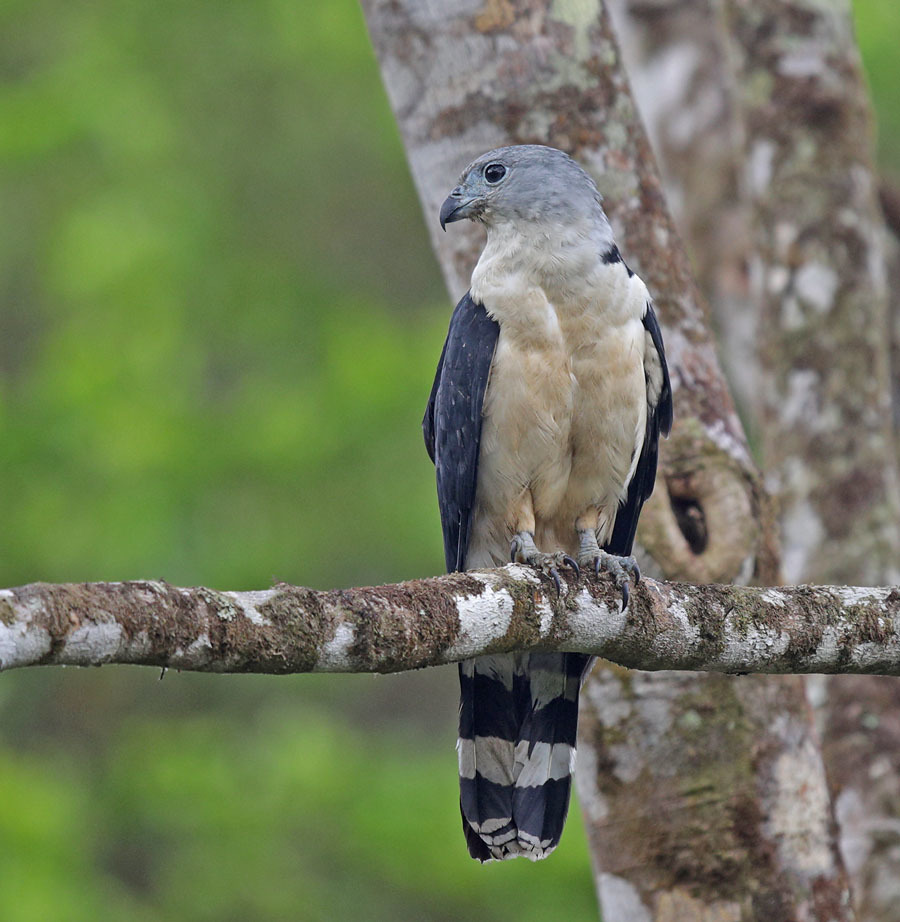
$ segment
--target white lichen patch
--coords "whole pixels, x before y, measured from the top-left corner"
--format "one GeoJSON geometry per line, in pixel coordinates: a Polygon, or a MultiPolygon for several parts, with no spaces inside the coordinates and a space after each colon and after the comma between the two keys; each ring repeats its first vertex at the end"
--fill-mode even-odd
{"type": "Polygon", "coordinates": [[[753,144],[747,159],[747,180],[752,193],[757,196],[763,196],[768,190],[773,174],[774,155],[777,149],[776,145],[772,140],[760,139],[753,144]]]}
{"type": "Polygon", "coordinates": [[[776,222],[774,230],[774,239],[775,249],[780,259],[787,261],[790,257],[792,248],[797,239],[798,233],[798,227],[796,223],[792,221],[780,220],[776,222]]]}
{"type": "Polygon", "coordinates": [[[771,295],[778,296],[784,292],[790,281],[790,272],[785,266],[777,264],[770,267],[767,272],[766,288],[771,295]]]}
{"type": "Polygon", "coordinates": [[[808,42],[792,48],[779,59],[776,65],[777,72],[782,76],[801,79],[821,76],[827,71],[823,46],[818,42],[808,42]]]}
{"type": "Polygon", "coordinates": [[[785,428],[797,425],[809,426],[810,420],[815,419],[818,410],[821,381],[819,374],[815,371],[810,369],[795,369],[788,374],[786,392],[783,399],[782,408],[782,416],[785,428]]]}
{"type": "Polygon", "coordinates": [[[153,648],[153,644],[147,631],[140,631],[131,637],[128,645],[131,656],[136,659],[149,654],[153,648]]]}
{"type": "Polygon", "coordinates": [[[830,845],[829,814],[829,797],[821,759],[811,739],[807,736],[800,745],[788,747],[777,759],[772,770],[772,789],[768,812],[767,833],[775,841],[781,864],[785,869],[809,875],[829,875],[833,870],[833,857],[830,845]]]}
{"type": "Polygon", "coordinates": [[[700,632],[698,627],[692,623],[687,613],[686,600],[679,599],[673,592],[669,600],[668,613],[675,623],[674,629],[663,631],[653,638],[650,648],[655,657],[663,661],[677,658],[697,644],[700,638],[700,632]]]}
{"type": "Polygon", "coordinates": [[[786,582],[790,584],[795,584],[801,581],[805,572],[810,554],[818,548],[824,536],[824,528],[813,506],[809,501],[804,500],[795,503],[786,509],[783,518],[783,570],[786,582]]]}
{"type": "Polygon", "coordinates": [[[897,663],[897,644],[892,644],[893,649],[890,654],[885,648],[886,645],[872,642],[863,642],[855,645],[850,658],[850,662],[859,667],[860,671],[870,671],[879,672],[884,669],[886,662],[890,661],[893,665],[897,663]]]}
{"type": "Polygon", "coordinates": [[[0,622],[0,670],[10,669],[19,666],[35,664],[51,649],[51,640],[49,632],[28,622],[18,622],[10,625],[0,622]]]}
{"type": "Polygon", "coordinates": [[[121,625],[114,621],[90,622],[83,623],[68,634],[62,656],[66,661],[78,664],[93,664],[107,662],[118,656],[125,642],[125,634],[121,625]]]}
{"type": "Polygon", "coordinates": [[[777,606],[783,608],[786,604],[786,598],[784,592],[776,588],[765,588],[761,594],[761,600],[767,604],[777,606]]]}
{"type": "Polygon", "coordinates": [[[693,76],[702,62],[700,49],[691,43],[681,42],[667,45],[664,51],[650,58],[644,65],[633,72],[635,96],[640,102],[642,115],[657,145],[660,132],[665,129],[667,138],[677,147],[683,147],[696,134],[698,119],[689,104],[693,76]]]}
{"type": "Polygon", "coordinates": [[[624,630],[628,613],[621,610],[620,605],[609,606],[593,597],[586,589],[580,589],[575,598],[575,608],[567,613],[566,625],[573,645],[580,649],[599,648],[621,635],[624,630]]]}
{"type": "Polygon", "coordinates": [[[794,289],[801,300],[819,313],[825,313],[832,308],[839,283],[839,278],[836,272],[829,266],[821,263],[811,262],[803,266],[794,273],[794,289]]]}
{"type": "Polygon", "coordinates": [[[590,29],[597,22],[597,18],[600,12],[600,5],[598,0],[553,0],[553,4],[550,8],[550,15],[555,19],[572,27],[572,42],[577,60],[582,61],[587,57],[591,46],[591,38],[590,29]]]}
{"type": "Polygon", "coordinates": [[[889,594],[893,591],[891,588],[875,587],[835,586],[829,590],[836,595],[844,606],[874,603],[880,605],[884,604],[889,594]]]}
{"type": "Polygon", "coordinates": [[[336,627],[334,637],[322,646],[316,665],[316,671],[335,672],[351,671],[352,660],[351,651],[355,636],[352,626],[345,621],[339,621],[336,627]]]}
{"type": "Polygon", "coordinates": [[[859,791],[852,787],[846,787],[841,790],[834,804],[835,814],[840,829],[839,847],[845,866],[850,874],[856,874],[860,872],[868,860],[874,845],[868,812],[859,791]]]}
{"type": "MultiPolygon", "coordinates": [[[[471,571],[467,575],[484,583],[484,590],[479,594],[456,599],[460,630],[457,640],[447,651],[448,660],[474,655],[491,641],[502,638],[507,632],[511,623],[514,605],[514,601],[508,589],[496,589],[490,576],[471,571]]],[[[516,578],[533,579],[537,585],[537,578],[524,568],[514,568],[516,578]]]]}
{"type": "Polygon", "coordinates": [[[271,589],[270,590],[239,592],[227,592],[222,594],[233,599],[238,610],[255,625],[266,626],[272,622],[260,613],[258,607],[265,604],[278,594],[279,590],[271,589]]]}
{"type": "Polygon", "coordinates": [[[763,626],[754,624],[742,629],[734,624],[735,615],[731,615],[726,624],[724,643],[720,658],[724,668],[730,672],[749,671],[754,671],[754,667],[761,667],[769,663],[777,661],[786,653],[789,647],[789,637],[787,633],[763,626]]]}
{"type": "Polygon", "coordinates": [[[195,664],[203,663],[207,661],[211,652],[210,638],[207,632],[203,632],[190,644],[184,652],[184,656],[185,660],[195,664]]]}
{"type": "Polygon", "coordinates": [[[598,757],[596,748],[592,746],[584,746],[578,752],[578,770],[575,774],[575,780],[579,803],[591,822],[600,823],[606,820],[609,814],[609,808],[607,800],[598,789],[595,783],[598,773],[598,757]]]}
{"type": "Polygon", "coordinates": [[[609,670],[599,668],[594,671],[592,680],[586,683],[582,691],[601,724],[606,728],[618,726],[632,714],[632,699],[626,695],[623,683],[617,675],[609,670]]]}
{"type": "Polygon", "coordinates": [[[735,415],[730,420],[732,427],[726,427],[725,421],[718,417],[706,427],[706,434],[718,448],[731,457],[741,461],[749,461],[746,446],[734,433],[741,431],[739,421],[735,415]]]}
{"type": "Polygon", "coordinates": [[[835,626],[825,626],[821,639],[810,659],[813,664],[820,663],[824,665],[837,662],[839,657],[839,632],[835,626]]]}
{"type": "Polygon", "coordinates": [[[619,919],[631,922],[654,922],[651,913],[641,900],[638,890],[627,879],[608,873],[600,873],[598,879],[598,893],[602,915],[606,919],[619,919]]]}

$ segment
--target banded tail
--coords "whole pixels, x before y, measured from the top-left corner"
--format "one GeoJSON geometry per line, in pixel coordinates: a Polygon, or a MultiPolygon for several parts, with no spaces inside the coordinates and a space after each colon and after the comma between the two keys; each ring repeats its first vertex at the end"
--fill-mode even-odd
{"type": "Polygon", "coordinates": [[[579,687],[594,658],[576,653],[519,653],[475,658],[459,663],[461,693],[459,739],[460,806],[469,855],[483,862],[524,856],[536,861],[547,856],[558,844],[567,815],[575,757],[579,687]]]}

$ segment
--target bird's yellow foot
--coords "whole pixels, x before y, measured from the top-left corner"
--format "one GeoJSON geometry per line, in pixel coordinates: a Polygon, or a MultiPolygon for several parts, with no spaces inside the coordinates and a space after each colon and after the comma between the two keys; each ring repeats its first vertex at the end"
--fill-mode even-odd
{"type": "Polygon", "coordinates": [[[565,566],[571,568],[577,577],[581,575],[578,563],[571,557],[561,552],[551,553],[545,553],[538,550],[534,542],[534,536],[532,532],[522,531],[516,534],[511,543],[510,550],[510,557],[512,562],[526,563],[553,579],[559,597],[561,590],[561,583],[558,569],[565,566]]]}
{"type": "Polygon", "coordinates": [[[591,568],[597,576],[602,569],[612,574],[615,584],[622,594],[623,609],[627,606],[630,595],[630,579],[636,584],[640,581],[640,569],[634,556],[619,556],[610,554],[599,547],[595,532],[591,529],[579,530],[579,549],[578,562],[582,567],[591,568]]]}

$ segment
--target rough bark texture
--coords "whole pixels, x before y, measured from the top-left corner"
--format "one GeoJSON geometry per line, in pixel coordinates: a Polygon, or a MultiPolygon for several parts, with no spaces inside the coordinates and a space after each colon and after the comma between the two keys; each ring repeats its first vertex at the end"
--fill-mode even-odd
{"type": "Polygon", "coordinates": [[[742,414],[743,425],[755,442],[758,428],[752,410],[759,384],[755,359],[756,313],[750,294],[747,261],[750,250],[750,214],[742,189],[743,136],[737,110],[733,68],[729,58],[721,0],[611,0],[610,9],[622,47],[624,61],[663,176],[666,198],[684,238],[701,291],[708,302],[725,373],[742,414]]]}
{"type": "MultiPolygon", "coordinates": [[[[570,151],[595,174],[626,257],[648,283],[659,307],[674,375],[678,419],[673,439],[664,446],[662,472],[653,498],[645,509],[639,536],[666,575],[696,580],[775,579],[778,561],[768,508],[748,456],[745,441],[720,373],[687,258],[674,233],[645,136],[637,117],[603,4],[534,0],[517,6],[503,0],[464,3],[448,13],[444,5],[431,2],[364,0],[363,5],[438,254],[454,296],[462,292],[479,246],[478,232],[440,239],[433,215],[464,163],[484,150],[506,143],[544,142],[570,151]]],[[[757,865],[747,869],[744,886],[785,909],[781,918],[792,918],[811,906],[810,881],[786,862],[777,876],[757,865]]],[[[689,891],[693,903],[677,915],[684,920],[712,918],[718,901],[710,875],[681,879],[678,894],[641,892],[642,917],[670,918],[680,893],[689,891]]],[[[780,711],[768,715],[773,726],[759,745],[787,751],[774,724],[810,721],[804,702],[783,695],[780,711]]],[[[676,828],[681,848],[690,851],[701,816],[684,810],[676,828]]],[[[824,901],[839,905],[845,889],[839,872],[815,883],[824,901]]],[[[697,679],[688,693],[683,682],[672,694],[689,694],[713,707],[718,689],[697,679]]],[[[599,887],[607,922],[640,917],[607,901],[608,892],[599,887]]],[[[593,832],[606,837],[612,851],[628,829],[609,825],[593,832]]],[[[590,816],[591,773],[580,772],[582,802],[590,816]]],[[[758,775],[758,801],[773,802],[768,774],[758,775]]]]}
{"type": "MultiPolygon", "coordinates": [[[[846,884],[835,850],[824,769],[801,686],[794,680],[706,680],[704,694],[675,678],[671,687],[635,678],[634,706],[610,728],[603,723],[609,712],[597,707],[589,713],[600,751],[605,753],[606,771],[596,775],[600,786],[611,777],[632,779],[587,801],[603,803],[612,826],[625,822],[636,803],[645,803],[642,826],[631,825],[622,842],[641,843],[641,829],[664,830],[665,849],[649,848],[639,874],[624,882],[612,867],[601,883],[604,905],[609,907],[615,893],[650,894],[655,918],[775,919],[847,917],[846,884]],[[787,774],[772,768],[787,765],[802,769],[807,797],[793,797],[787,774]],[[720,719],[734,731],[721,752],[720,719]],[[669,796],[675,778],[682,794],[669,796]],[[688,718],[667,719],[673,709],[688,718]],[[766,819],[748,827],[748,816],[766,819]]],[[[638,103],[661,158],[667,196],[687,237],[700,283],[710,301],[728,373],[748,421],[756,389],[755,318],[748,281],[749,209],[740,192],[741,131],[719,4],[710,0],[619,0],[613,5],[638,103]]],[[[615,908],[617,919],[635,915],[627,900],[615,908]]]]}
{"type": "MultiPolygon", "coordinates": [[[[748,145],[747,191],[754,205],[757,295],[761,304],[759,349],[767,387],[763,392],[765,466],[774,489],[782,496],[786,575],[789,580],[882,583],[896,579],[900,549],[896,462],[889,372],[885,235],[872,154],[871,114],[852,30],[850,3],[727,0],[731,33],[741,51],[739,81],[749,88],[740,98],[748,145]]],[[[874,922],[896,920],[900,900],[900,791],[895,770],[900,764],[900,730],[896,723],[897,689],[893,683],[869,680],[828,682],[823,709],[823,746],[840,827],[843,856],[854,881],[859,917],[874,922]]]]}
{"type": "Polygon", "coordinates": [[[819,751],[806,712],[805,691],[799,677],[772,683],[715,677],[698,686],[690,677],[608,670],[585,691],[589,702],[583,734],[594,745],[582,748],[580,771],[587,783],[598,785],[587,802],[589,836],[601,867],[599,889],[605,918],[634,922],[745,922],[749,920],[837,920],[850,918],[848,887],[836,885],[843,878],[828,818],[828,792],[819,751]],[[604,834],[609,827],[622,829],[615,837],[604,834]]]}
{"type": "MultiPolygon", "coordinates": [[[[238,592],[176,587],[157,581],[55,585],[41,583],[0,591],[0,671],[30,665],[138,664],[214,672],[394,672],[453,662],[478,655],[532,649],[594,653],[626,667],[648,670],[881,673],[900,676],[900,589],[800,586],[774,589],[658,582],[646,578],[634,588],[628,608],[622,611],[619,593],[608,578],[568,578],[558,598],[554,586],[527,567],[510,565],[502,569],[475,571],[370,588],[321,591],[281,584],[264,591],[238,592]]],[[[717,709],[720,685],[714,702],[680,678],[668,693],[679,708],[686,693],[695,707],[717,709]]],[[[732,748],[714,759],[752,756],[732,748]]],[[[766,714],[785,705],[773,698],[765,703],[766,714]]],[[[734,694],[754,695],[753,686],[746,683],[734,694]]],[[[769,739],[760,728],[754,751],[769,739]]],[[[652,688],[654,697],[667,681],[661,677],[652,688]]],[[[749,721],[762,719],[747,707],[749,721]]],[[[604,686],[610,681],[604,672],[598,684],[604,686]]],[[[689,772],[680,783],[693,785],[689,772]]]]}
{"type": "MultiPolygon", "coordinates": [[[[771,385],[759,407],[742,400],[745,415],[765,411],[766,469],[777,473],[773,486],[787,488],[786,568],[789,578],[885,582],[894,579],[897,564],[895,479],[887,413],[884,260],[879,248],[888,237],[875,204],[867,96],[860,74],[847,3],[629,0],[620,20],[628,35],[629,64],[650,77],[667,60],[691,61],[691,68],[668,69],[671,105],[654,132],[669,186],[685,204],[682,223],[694,253],[724,255],[726,281],[742,261],[753,270],[752,298],[732,302],[740,311],[717,310],[726,363],[739,366],[736,383],[763,379],[747,352],[755,325],[762,333],[759,354],[769,371],[771,385]],[[722,254],[691,210],[709,188],[724,189],[740,174],[738,202],[714,205],[709,213],[736,246],[722,254]],[[680,145],[670,129],[705,111],[718,114],[707,122],[707,136],[695,135],[680,145]],[[734,165],[722,161],[724,150],[735,156],[734,165]],[[693,22],[693,38],[678,25],[693,22]],[[742,142],[728,149],[728,137],[742,142]],[[753,237],[743,231],[752,220],[753,237]]],[[[825,730],[825,754],[841,827],[842,853],[853,875],[861,919],[895,920],[900,896],[900,793],[895,770],[900,764],[895,685],[875,679],[841,680],[817,688],[825,730]]],[[[702,284],[716,307],[729,307],[719,274],[705,272],[702,284]]],[[[890,190],[882,190],[881,205],[888,218],[900,214],[890,190]]],[[[640,108],[654,114],[660,107],[639,93],[640,108]]],[[[896,295],[897,256],[894,248],[891,291],[896,295]]],[[[895,344],[900,338],[896,310],[892,332],[895,344]]]]}
{"type": "Polygon", "coordinates": [[[839,826],[841,851],[852,881],[858,918],[864,922],[896,922],[900,905],[900,707],[900,691],[896,682],[871,676],[858,678],[841,676],[825,683],[826,696],[822,708],[824,753],[839,826]]]}
{"type": "Polygon", "coordinates": [[[735,55],[747,149],[746,187],[754,208],[754,283],[761,308],[759,353],[763,376],[764,460],[773,491],[782,499],[785,578],[873,583],[896,579],[899,515],[895,471],[887,461],[893,445],[887,351],[888,330],[882,219],[872,167],[870,114],[851,27],[849,2],[823,3],[807,0],[726,0],[735,55]]]}

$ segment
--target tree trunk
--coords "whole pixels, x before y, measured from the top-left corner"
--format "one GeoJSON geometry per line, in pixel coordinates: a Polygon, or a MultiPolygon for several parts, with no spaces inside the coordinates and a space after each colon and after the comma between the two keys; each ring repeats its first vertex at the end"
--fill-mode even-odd
{"type": "Polygon", "coordinates": [[[756,676],[740,680],[712,676],[703,682],[670,674],[631,673],[608,667],[588,686],[583,737],[592,743],[581,752],[579,791],[596,784],[583,801],[599,876],[598,886],[605,920],[672,922],[818,920],[850,919],[849,892],[832,836],[827,785],[800,678],[767,682],[756,676]]]}
{"type": "MultiPolygon", "coordinates": [[[[763,392],[765,466],[782,498],[786,578],[883,584],[896,578],[900,554],[896,459],[894,450],[889,369],[885,236],[871,149],[871,114],[853,35],[849,3],[828,4],[728,1],[731,34],[743,53],[739,82],[758,89],[741,97],[750,161],[760,165],[748,190],[754,207],[760,313],[760,356],[768,386],[763,392]],[[764,84],[764,74],[778,75],[764,84]]],[[[900,787],[895,770],[900,764],[900,728],[896,722],[897,684],[870,677],[857,682],[829,681],[822,713],[824,751],[841,831],[842,852],[854,882],[859,918],[880,922],[896,919],[900,888],[900,787]]]]}
{"type": "MultiPolygon", "coordinates": [[[[639,123],[603,4],[563,5],[537,0],[518,9],[505,0],[467,5],[464,13],[448,14],[443,4],[405,0],[363,0],[367,20],[439,256],[453,295],[461,295],[479,247],[477,229],[462,244],[438,238],[434,214],[464,164],[485,150],[507,143],[547,143],[569,151],[596,176],[625,255],[654,292],[674,373],[677,421],[672,441],[663,447],[661,477],[644,513],[640,538],[666,575],[699,580],[775,579],[777,560],[768,508],[716,360],[700,300],[664,202],[648,144],[639,123]]],[[[749,866],[740,883],[757,906],[779,906],[777,918],[794,918],[820,903],[835,907],[834,919],[841,919],[846,887],[831,842],[826,838],[827,860],[793,860],[785,837],[790,821],[772,787],[770,766],[792,757],[791,737],[800,733],[816,760],[806,703],[786,686],[773,713],[765,688],[748,679],[739,695],[744,725],[755,728],[728,741],[750,747],[731,755],[757,772],[744,789],[757,809],[730,816],[728,834],[759,836],[782,857],[749,866]]],[[[707,851],[676,881],[649,880],[639,867],[617,867],[611,878],[601,858],[619,851],[640,853],[648,826],[664,820],[656,815],[635,826],[603,822],[606,815],[626,816],[645,786],[607,757],[612,751],[597,730],[596,697],[593,683],[584,697],[588,746],[583,746],[579,790],[589,825],[605,922],[641,918],[708,919],[719,903],[710,886],[717,874],[726,878],[731,855],[707,851]]],[[[717,682],[655,677],[653,687],[634,682],[635,705],[621,733],[656,741],[664,752],[688,743],[683,722],[666,723],[667,742],[660,739],[653,711],[662,682],[673,708],[698,715],[713,714],[722,692],[717,682]]],[[[688,855],[711,819],[699,803],[687,803],[668,824],[671,848],[688,855]]],[[[716,773],[720,756],[700,747],[683,780],[686,786],[710,784],[710,798],[727,798],[730,779],[716,773]]],[[[817,841],[828,826],[827,799],[804,812],[801,840],[817,841]]],[[[600,671],[593,682],[609,685],[609,673],[600,671]]]]}
{"type": "Polygon", "coordinates": [[[747,193],[752,205],[755,296],[759,304],[759,355],[765,387],[761,389],[765,469],[781,500],[784,535],[784,576],[788,580],[882,583],[896,577],[900,537],[888,367],[887,297],[883,223],[871,156],[871,119],[851,26],[849,3],[820,4],[802,0],[726,0],[736,63],[748,164],[747,193]]]}
{"type": "Polygon", "coordinates": [[[733,68],[728,53],[721,0],[610,0],[610,10],[622,46],[625,65],[663,177],[666,197],[686,244],[700,288],[708,303],[724,370],[753,444],[757,439],[759,423],[752,412],[759,384],[755,347],[757,314],[750,290],[747,267],[750,244],[750,208],[742,192],[743,146],[742,126],[738,116],[733,68]]]}
{"type": "MultiPolygon", "coordinates": [[[[785,497],[787,578],[891,582],[898,560],[896,478],[889,403],[884,242],[887,237],[876,198],[870,143],[870,114],[846,3],[706,1],[655,4],[655,15],[642,0],[630,0],[622,22],[632,36],[625,46],[635,51],[634,66],[653,72],[652,48],[657,58],[676,55],[685,39],[670,27],[672,18],[702,17],[718,50],[707,51],[703,68],[697,64],[674,98],[721,99],[727,136],[743,139],[744,148],[732,147],[736,162],[730,168],[699,139],[675,150],[662,125],[659,149],[683,201],[692,203],[733,175],[744,176],[736,214],[751,215],[752,232],[737,235],[753,286],[752,323],[726,309],[719,312],[724,343],[747,338],[748,327],[757,326],[760,362],[727,349],[728,359],[746,369],[761,363],[765,369],[741,373],[768,383],[757,406],[744,408],[764,416],[765,467],[785,497]]],[[[840,822],[842,852],[853,877],[861,919],[894,920],[900,894],[900,788],[895,779],[900,760],[900,729],[895,718],[897,685],[872,679],[832,681],[820,691],[826,762],[840,822]]],[[[695,253],[712,252],[708,233],[686,214],[684,224],[695,253]]],[[[712,274],[705,279],[714,300],[725,306],[712,274]]]]}

